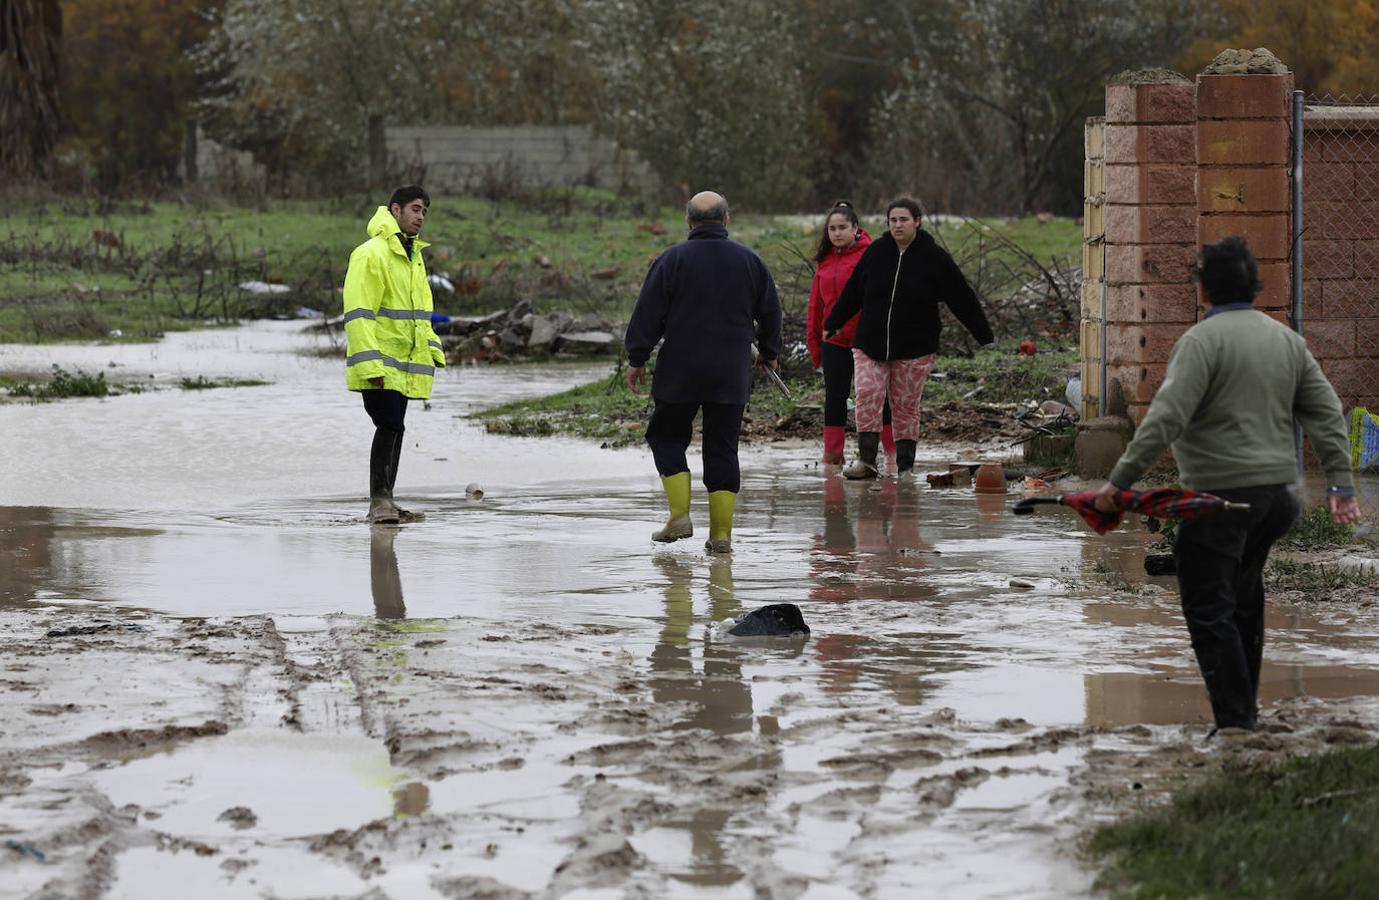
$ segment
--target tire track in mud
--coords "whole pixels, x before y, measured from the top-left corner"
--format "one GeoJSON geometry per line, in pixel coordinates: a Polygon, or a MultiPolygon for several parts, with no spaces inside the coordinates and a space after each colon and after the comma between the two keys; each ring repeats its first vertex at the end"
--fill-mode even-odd
{"type": "Polygon", "coordinates": [[[79,633],[93,617],[59,610],[5,616],[0,623],[0,657],[8,661],[0,684],[4,726],[0,748],[0,829],[43,854],[42,866],[7,876],[4,863],[16,863],[10,856],[0,857],[0,880],[22,887],[28,897],[98,899],[115,883],[119,855],[133,847],[188,848],[200,855],[215,855],[217,848],[159,830],[156,812],[133,805],[117,809],[80,766],[93,773],[244,728],[284,728],[294,732],[363,733],[354,686],[342,683],[343,665],[338,638],[309,632],[284,636],[270,616],[225,621],[143,618],[122,627],[79,633]],[[66,684],[72,702],[31,703],[13,698],[46,694],[66,684]],[[54,777],[53,770],[76,763],[79,769],[70,777],[54,777]],[[186,700],[202,710],[189,718],[186,700]]]}
{"type": "Polygon", "coordinates": [[[138,807],[116,808],[82,770],[97,771],[206,737],[226,734],[233,719],[233,695],[246,667],[235,652],[215,652],[200,642],[206,635],[202,621],[142,619],[131,627],[65,635],[92,617],[46,610],[37,614],[6,616],[0,632],[0,657],[10,660],[9,671],[33,671],[44,694],[68,690],[72,701],[5,711],[5,744],[0,750],[0,802],[7,832],[44,855],[42,868],[0,874],[0,878],[38,898],[97,898],[104,895],[113,881],[118,855],[128,848],[152,844],[159,836],[141,827],[138,807]],[[131,686],[145,681],[155,684],[192,660],[214,708],[204,709],[193,725],[165,700],[139,702],[128,695],[131,686]],[[76,774],[56,778],[53,771],[76,764],[76,774]],[[228,670],[223,678],[204,679],[219,666],[228,670]]]}
{"type": "Polygon", "coordinates": [[[889,707],[871,697],[810,692],[792,667],[745,669],[755,651],[704,649],[695,641],[650,658],[626,651],[627,632],[516,621],[497,627],[451,619],[398,627],[339,615],[308,631],[273,616],[224,621],[142,619],[147,630],[45,641],[44,629],[83,621],[72,613],[29,613],[0,619],[0,707],[6,732],[0,745],[0,816],[21,839],[49,852],[50,868],[31,885],[32,868],[0,860],[0,883],[25,884],[25,896],[98,899],[118,877],[121,854],[150,847],[208,857],[234,880],[242,867],[268,886],[273,875],[232,839],[201,843],[159,826],[156,810],[114,806],[84,775],[58,775],[57,764],[78,762],[102,769],[246,729],[363,737],[381,745],[399,777],[395,812],[362,825],[291,839],[268,838],[252,846],[289,847],[351,872],[366,886],[352,896],[408,896],[389,879],[422,865],[431,890],[443,897],[543,898],[615,886],[627,896],[664,896],[685,883],[740,889],[770,900],[798,897],[817,882],[847,884],[862,898],[899,896],[927,872],[972,864],[952,842],[967,839],[1000,856],[1008,849],[1074,854],[1079,831],[1116,811],[1164,797],[1184,773],[1374,740],[1379,713],[1372,702],[1293,701],[1266,715],[1266,730],[1229,746],[1200,746],[1201,727],[1039,727],[1018,719],[965,723],[952,711],[889,707]],[[681,835],[691,855],[667,854],[666,834],[681,835]],[[770,702],[752,702],[743,685],[766,684],[770,702]],[[68,697],[55,691],[75,675],[82,688],[68,697]],[[1009,800],[1005,784],[1026,790],[1009,800]]]}

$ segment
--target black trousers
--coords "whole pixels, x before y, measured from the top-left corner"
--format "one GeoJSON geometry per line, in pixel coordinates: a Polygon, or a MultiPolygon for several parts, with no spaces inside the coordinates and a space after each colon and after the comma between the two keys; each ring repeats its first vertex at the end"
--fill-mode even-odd
{"type": "Polygon", "coordinates": [[[380,389],[369,389],[361,392],[365,409],[376,428],[370,455],[370,498],[391,497],[396,480],[405,430],[404,421],[409,398],[397,391],[380,389]]]}
{"type": "MultiPolygon", "coordinates": [[[[852,392],[854,372],[854,361],[851,349],[824,342],[821,351],[821,361],[825,388],[824,421],[825,426],[845,426],[847,419],[847,402],[852,392]]],[[[887,399],[883,407],[883,424],[891,424],[891,410],[887,399]]]]}
{"type": "Polygon", "coordinates": [[[1255,728],[1257,716],[1257,700],[1264,636],[1264,593],[1262,573],[1271,546],[1295,524],[1301,509],[1295,493],[1287,484],[1209,491],[1228,500],[1250,503],[1249,511],[1232,510],[1180,524],[1175,547],[1183,611],[1196,658],[1208,691],[1217,727],[1255,728]]]}
{"type": "Polygon", "coordinates": [[[665,477],[688,471],[686,451],[691,440],[694,418],[702,406],[703,413],[703,429],[702,452],[705,488],[711,492],[725,490],[736,492],[740,491],[740,473],[737,450],[745,405],[710,403],[671,403],[657,400],[645,436],[653,455],[658,472],[665,477]]]}

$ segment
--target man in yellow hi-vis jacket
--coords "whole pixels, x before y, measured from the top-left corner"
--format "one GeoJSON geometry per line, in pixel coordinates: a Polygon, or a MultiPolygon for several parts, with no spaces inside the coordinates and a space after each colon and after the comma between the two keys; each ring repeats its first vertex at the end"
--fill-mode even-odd
{"type": "Polygon", "coordinates": [[[429,398],[435,370],[445,364],[442,346],[431,324],[432,296],[421,252],[428,244],[418,239],[429,207],[429,195],[418,185],[397,188],[386,207],[379,207],[367,227],[369,239],[352,251],[344,287],[344,324],[347,342],[347,387],[362,394],[364,407],[376,428],[370,455],[370,523],[395,524],[420,519],[420,515],[399,509],[392,498],[403,439],[407,400],[429,398]]]}

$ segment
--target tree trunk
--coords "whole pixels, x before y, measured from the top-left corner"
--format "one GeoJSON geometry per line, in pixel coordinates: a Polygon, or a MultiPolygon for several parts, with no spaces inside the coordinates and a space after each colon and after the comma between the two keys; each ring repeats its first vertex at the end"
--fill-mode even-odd
{"type": "Polygon", "coordinates": [[[57,137],[59,124],[58,89],[58,69],[62,16],[58,0],[4,0],[0,5],[0,170],[23,176],[44,175],[57,137]]]}
{"type": "Polygon", "coordinates": [[[195,119],[189,119],[184,126],[183,165],[183,179],[185,184],[195,184],[199,178],[198,153],[199,121],[195,119]]]}
{"type": "Polygon", "coordinates": [[[387,157],[386,146],[386,132],[383,115],[378,114],[372,114],[368,117],[369,187],[376,189],[385,187],[387,157]]]}

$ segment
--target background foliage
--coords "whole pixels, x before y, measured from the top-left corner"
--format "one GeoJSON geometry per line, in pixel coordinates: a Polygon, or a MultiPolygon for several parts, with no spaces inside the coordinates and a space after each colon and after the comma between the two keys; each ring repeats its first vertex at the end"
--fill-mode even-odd
{"type": "Polygon", "coordinates": [[[1210,5],[1181,0],[1109,0],[1091,7],[1071,0],[872,0],[843,4],[814,0],[701,0],[693,5],[667,0],[403,0],[381,5],[371,0],[9,0],[0,29],[0,122],[0,166],[12,172],[44,171],[53,161],[59,177],[106,191],[138,191],[175,182],[187,122],[199,119],[213,138],[257,154],[276,193],[340,195],[363,186],[369,119],[399,124],[592,124],[648,159],[672,196],[684,185],[715,184],[740,204],[764,210],[815,209],[842,195],[872,207],[899,188],[915,191],[936,211],[1005,214],[1045,210],[1075,215],[1081,207],[1081,122],[1100,111],[1106,77],[1126,68],[1172,67],[1191,76],[1225,46],[1268,46],[1295,69],[1300,88],[1351,94],[1379,92],[1379,13],[1371,0],[1226,0],[1210,5]]]}

